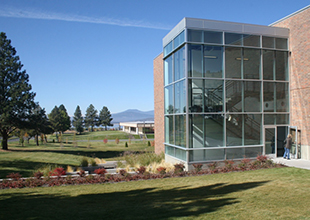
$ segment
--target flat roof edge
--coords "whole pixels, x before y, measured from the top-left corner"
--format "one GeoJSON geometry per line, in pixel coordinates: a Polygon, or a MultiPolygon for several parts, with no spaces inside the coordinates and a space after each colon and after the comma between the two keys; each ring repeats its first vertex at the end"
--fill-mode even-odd
{"type": "Polygon", "coordinates": [[[309,5],[307,6],[306,6],[303,8],[284,17],[268,25],[268,26],[272,26],[276,24],[281,22],[282,21],[294,16],[294,15],[298,14],[303,11],[309,8],[310,8],[310,5],[309,5]]]}

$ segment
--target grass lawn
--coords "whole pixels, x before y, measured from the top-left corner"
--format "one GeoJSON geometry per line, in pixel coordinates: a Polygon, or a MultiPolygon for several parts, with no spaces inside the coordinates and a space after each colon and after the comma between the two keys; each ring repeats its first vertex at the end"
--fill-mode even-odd
{"type": "MultiPolygon", "coordinates": [[[[87,139],[94,140],[101,140],[101,141],[106,138],[109,140],[115,140],[116,138],[123,139],[129,139],[129,134],[121,131],[98,131],[94,132],[83,132],[83,133],[79,135],[75,135],[75,139],[78,140],[89,140],[87,139]]],[[[74,132],[67,132],[62,135],[62,141],[65,142],[66,140],[71,141],[73,141],[74,137],[74,132]]],[[[48,139],[50,140],[54,139],[56,142],[56,135],[54,134],[52,135],[48,135],[48,139]]],[[[130,135],[132,136],[136,139],[140,139],[139,135],[130,135]]]]}
{"type": "Polygon", "coordinates": [[[154,151],[154,147],[148,147],[147,142],[137,141],[131,141],[127,149],[125,146],[125,142],[120,142],[118,145],[114,142],[103,143],[103,141],[99,142],[77,142],[78,146],[74,148],[73,144],[68,144],[64,143],[62,148],[59,143],[48,143],[45,145],[35,146],[34,140],[30,140],[30,144],[25,144],[25,147],[20,146],[17,142],[9,142],[9,151],[0,151],[0,178],[5,178],[9,173],[18,172],[25,177],[30,176],[40,167],[47,164],[55,165],[56,164],[65,167],[68,165],[73,166],[79,166],[81,161],[84,156],[89,157],[104,159],[108,161],[111,160],[118,160],[121,153],[125,151],[154,151]]]}
{"type": "Polygon", "coordinates": [[[4,219],[310,219],[310,171],[296,168],[275,168],[271,169],[234,173],[218,174],[193,177],[163,179],[106,184],[71,186],[14,189],[0,190],[0,215],[4,219]]]}

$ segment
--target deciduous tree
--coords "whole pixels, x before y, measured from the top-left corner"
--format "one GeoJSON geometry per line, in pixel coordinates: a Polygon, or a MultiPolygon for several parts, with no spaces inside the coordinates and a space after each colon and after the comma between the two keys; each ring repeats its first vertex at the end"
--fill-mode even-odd
{"type": "Polygon", "coordinates": [[[6,33],[1,32],[0,35],[0,133],[2,137],[2,149],[7,150],[9,145],[7,144],[9,135],[17,128],[26,128],[30,125],[29,120],[31,113],[35,106],[34,98],[36,93],[31,92],[31,86],[29,83],[29,77],[27,73],[26,75],[26,70],[22,70],[23,65],[21,63],[19,58],[16,54],[16,50],[11,44],[11,40],[7,39],[6,33]]]}

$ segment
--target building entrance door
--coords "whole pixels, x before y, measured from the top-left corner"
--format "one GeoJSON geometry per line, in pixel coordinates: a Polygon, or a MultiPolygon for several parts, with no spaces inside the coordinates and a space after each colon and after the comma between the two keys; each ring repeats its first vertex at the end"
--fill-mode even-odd
{"type": "Polygon", "coordinates": [[[264,143],[264,154],[269,156],[271,157],[275,157],[277,149],[277,142],[274,140],[277,140],[276,126],[265,126],[264,129],[265,136],[264,143]]]}
{"type": "Polygon", "coordinates": [[[292,147],[290,151],[291,157],[293,159],[300,159],[301,157],[301,131],[296,128],[298,127],[294,126],[290,126],[288,127],[288,131],[292,136],[292,147]]]}

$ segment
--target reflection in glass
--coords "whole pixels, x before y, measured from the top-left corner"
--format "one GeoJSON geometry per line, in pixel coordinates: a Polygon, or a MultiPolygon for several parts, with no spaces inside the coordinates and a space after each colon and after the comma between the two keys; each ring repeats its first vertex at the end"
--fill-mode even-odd
{"type": "Polygon", "coordinates": [[[199,30],[188,30],[188,41],[193,42],[203,42],[202,38],[202,34],[203,32],[199,30]]]}
{"type": "Polygon", "coordinates": [[[266,80],[273,80],[274,78],[273,74],[274,72],[274,51],[268,50],[263,50],[263,79],[266,80]]]}
{"type": "Polygon", "coordinates": [[[243,63],[243,75],[245,79],[259,79],[260,77],[260,50],[254,49],[249,49],[245,48],[244,50],[243,63]]]}
{"type": "Polygon", "coordinates": [[[202,112],[203,110],[203,80],[189,80],[189,111],[192,112],[202,112]]]}
{"type": "Polygon", "coordinates": [[[223,37],[222,32],[216,32],[208,31],[204,31],[204,42],[207,43],[213,43],[222,44],[223,41],[222,40],[223,37]]]}
{"type": "Polygon", "coordinates": [[[229,112],[241,112],[242,110],[242,83],[241,81],[227,80],[226,83],[225,87],[226,91],[226,111],[229,112]]]}
{"type": "Polygon", "coordinates": [[[243,41],[244,46],[247,46],[260,47],[260,36],[256,35],[243,35],[243,39],[244,43],[243,41]]]}
{"type": "Polygon", "coordinates": [[[210,160],[224,160],[225,158],[225,150],[223,149],[208,149],[206,150],[195,150],[189,151],[189,161],[192,162],[196,162],[210,160]]]}
{"type": "Polygon", "coordinates": [[[229,149],[226,149],[226,158],[230,160],[231,159],[238,159],[245,158],[245,148],[233,148],[229,149]]]}
{"type": "Polygon", "coordinates": [[[274,48],[274,37],[270,37],[262,36],[262,41],[263,47],[268,48],[274,48]]]}
{"type": "Polygon", "coordinates": [[[279,49],[287,49],[287,39],[285,38],[277,38],[275,39],[276,41],[276,48],[279,49]]]}
{"type": "Polygon", "coordinates": [[[276,123],[276,115],[274,114],[264,114],[264,125],[275,125],[276,123]]]}
{"type": "Polygon", "coordinates": [[[174,94],[175,99],[174,110],[175,113],[182,113],[186,112],[186,95],[185,80],[183,80],[179,82],[174,84],[175,92],[175,96],[174,94]]]}
{"type": "Polygon", "coordinates": [[[275,107],[275,83],[271,82],[264,82],[263,87],[264,85],[263,97],[264,95],[264,112],[274,112],[276,108],[275,107]]]}
{"type": "Polygon", "coordinates": [[[262,147],[247,147],[246,149],[245,147],[245,152],[244,157],[247,158],[253,158],[259,156],[257,155],[262,155],[263,151],[262,153],[262,147]]]}
{"type": "Polygon", "coordinates": [[[288,105],[289,100],[288,98],[289,96],[288,83],[276,83],[276,111],[279,112],[286,112],[290,111],[288,109],[289,106],[288,105]]]}
{"type": "Polygon", "coordinates": [[[224,118],[222,115],[218,114],[211,114],[207,115],[207,114],[203,116],[204,118],[204,147],[219,147],[224,146],[224,118]]]}
{"type": "Polygon", "coordinates": [[[275,138],[276,140],[275,135],[275,128],[265,128],[265,154],[274,154],[275,152],[275,147],[276,143],[275,138]]]}
{"type": "Polygon", "coordinates": [[[172,137],[174,137],[173,133],[174,135],[173,122],[173,116],[165,116],[165,143],[166,143],[174,144],[174,138],[172,137]]]}
{"type": "Polygon", "coordinates": [[[260,114],[245,114],[244,117],[244,145],[257,145],[261,144],[262,130],[262,115],[260,114]]]}
{"type": "Polygon", "coordinates": [[[226,47],[225,52],[225,70],[226,78],[241,78],[241,73],[242,55],[241,48],[226,47]]]}
{"type": "Polygon", "coordinates": [[[222,112],[223,110],[223,80],[215,80],[207,79],[209,80],[205,80],[204,99],[204,105],[205,107],[204,112],[222,112]]]}
{"type": "Polygon", "coordinates": [[[204,129],[203,122],[204,118],[203,115],[199,115],[193,114],[194,115],[190,115],[190,126],[191,124],[190,133],[190,138],[189,136],[190,143],[190,147],[193,148],[203,148],[204,142],[203,144],[204,134],[203,127],[204,129]]]}
{"type": "Polygon", "coordinates": [[[183,147],[186,147],[186,119],[185,115],[175,115],[175,145],[183,147]]]}
{"type": "Polygon", "coordinates": [[[261,82],[253,81],[245,81],[244,84],[244,111],[247,112],[261,112],[261,82]]]}
{"type": "Polygon", "coordinates": [[[243,115],[241,114],[230,114],[227,116],[226,125],[226,146],[238,146],[242,145],[242,141],[243,119],[243,115]]]}
{"type": "Polygon", "coordinates": [[[184,42],[184,31],[182,31],[174,40],[174,49],[175,49],[184,42]]]}
{"type": "Polygon", "coordinates": [[[203,59],[202,46],[200,45],[189,45],[188,48],[188,69],[189,73],[188,76],[193,77],[202,77],[203,59]]]}
{"type": "Polygon", "coordinates": [[[175,155],[174,150],[176,148],[169,146],[165,146],[165,153],[171,156],[174,156],[175,155]]]}
{"type": "Polygon", "coordinates": [[[178,51],[174,53],[174,81],[176,81],[185,77],[185,46],[178,50],[178,51]]]}
{"type": "Polygon", "coordinates": [[[242,45],[242,34],[229,33],[225,33],[225,44],[238,45],[242,45]]]}
{"type": "Polygon", "coordinates": [[[172,50],[172,42],[171,42],[165,46],[164,49],[164,56],[168,55],[172,50]]]}
{"type": "Polygon", "coordinates": [[[167,85],[173,82],[172,66],[172,56],[168,57],[166,60],[165,58],[164,65],[164,69],[165,81],[165,85],[167,85]]]}
{"type": "Polygon", "coordinates": [[[222,47],[214,46],[205,46],[204,49],[204,75],[205,77],[209,77],[222,78],[223,66],[223,52],[222,47]]]}
{"type": "Polygon", "coordinates": [[[173,96],[173,85],[171,85],[166,87],[165,88],[165,114],[172,114],[174,113],[173,96]]]}
{"type": "Polygon", "coordinates": [[[285,124],[289,124],[289,114],[277,114],[276,117],[276,124],[278,125],[285,124]]]}
{"type": "Polygon", "coordinates": [[[287,56],[287,52],[281,51],[276,51],[276,80],[287,80],[288,76],[287,71],[288,66],[287,65],[287,61],[288,57],[287,56]]]}
{"type": "Polygon", "coordinates": [[[186,161],[186,151],[181,149],[175,148],[175,157],[180,159],[184,161],[186,161]]]}

